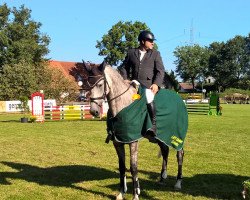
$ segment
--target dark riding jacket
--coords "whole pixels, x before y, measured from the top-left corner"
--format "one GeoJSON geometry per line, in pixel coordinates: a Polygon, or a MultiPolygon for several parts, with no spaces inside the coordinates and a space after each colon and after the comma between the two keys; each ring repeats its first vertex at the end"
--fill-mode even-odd
{"type": "Polygon", "coordinates": [[[123,63],[120,68],[120,72],[122,76],[124,79],[135,80],[139,81],[142,85],[148,88],[153,84],[157,84],[160,88],[163,82],[165,72],[161,56],[159,51],[155,50],[148,50],[141,61],[140,60],[140,55],[139,48],[134,48],[129,50],[125,59],[123,63]]]}

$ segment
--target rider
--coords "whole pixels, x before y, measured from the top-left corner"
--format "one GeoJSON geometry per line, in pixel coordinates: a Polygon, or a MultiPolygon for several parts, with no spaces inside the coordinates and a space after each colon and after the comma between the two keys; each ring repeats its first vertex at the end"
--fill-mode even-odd
{"type": "Polygon", "coordinates": [[[137,80],[142,86],[142,87],[146,88],[145,92],[147,101],[147,107],[152,123],[152,128],[147,131],[147,135],[148,134],[152,136],[156,136],[156,111],[154,101],[154,96],[158,91],[163,82],[164,76],[165,71],[164,70],[163,62],[161,57],[160,52],[154,49],[154,42],[155,38],[153,33],[149,31],[145,30],[140,32],[139,37],[138,35],[139,47],[137,48],[129,49],[126,57],[123,63],[119,69],[121,74],[125,80],[137,80]]]}

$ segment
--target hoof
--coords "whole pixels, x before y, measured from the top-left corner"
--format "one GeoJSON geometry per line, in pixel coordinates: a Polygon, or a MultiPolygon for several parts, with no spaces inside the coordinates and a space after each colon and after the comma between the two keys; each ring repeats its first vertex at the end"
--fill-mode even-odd
{"type": "Polygon", "coordinates": [[[167,178],[167,174],[166,170],[162,172],[161,175],[161,179],[162,179],[166,180],[167,178]]]}
{"type": "Polygon", "coordinates": [[[163,185],[163,183],[164,185],[167,179],[167,174],[166,170],[162,172],[161,171],[160,181],[159,179],[159,184],[163,185]]]}
{"type": "Polygon", "coordinates": [[[181,188],[182,180],[180,179],[178,179],[174,187],[175,190],[181,190],[181,188]]]}
{"type": "Polygon", "coordinates": [[[242,190],[242,195],[243,199],[247,199],[247,189],[245,187],[243,191],[242,190]]]}
{"type": "Polygon", "coordinates": [[[123,200],[124,198],[124,194],[120,193],[116,196],[116,200],[123,200]]]}

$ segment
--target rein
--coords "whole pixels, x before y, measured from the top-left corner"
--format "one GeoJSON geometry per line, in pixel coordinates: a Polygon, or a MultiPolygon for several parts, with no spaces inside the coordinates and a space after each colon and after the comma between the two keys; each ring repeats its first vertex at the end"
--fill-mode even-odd
{"type": "Polygon", "coordinates": [[[108,100],[107,102],[110,102],[117,98],[121,96],[127,92],[129,90],[130,86],[129,86],[124,92],[108,100]]]}
{"type": "MultiPolygon", "coordinates": [[[[128,88],[125,91],[118,95],[110,99],[107,99],[107,84],[109,88],[110,88],[110,87],[106,79],[105,75],[104,75],[96,81],[91,87],[92,88],[96,86],[96,84],[103,80],[104,80],[104,92],[102,96],[90,98],[90,102],[92,102],[96,104],[100,107],[102,106],[98,104],[95,100],[100,100],[102,99],[106,101],[106,102],[110,102],[116,99],[124,94],[129,90],[130,86],[129,84],[128,88]],[[106,99],[108,100],[105,100],[106,99]]],[[[93,76],[91,77],[95,77],[97,76],[93,76]]],[[[89,87],[90,85],[88,81],[89,87]]],[[[99,76],[101,75],[96,75],[99,76]]]]}

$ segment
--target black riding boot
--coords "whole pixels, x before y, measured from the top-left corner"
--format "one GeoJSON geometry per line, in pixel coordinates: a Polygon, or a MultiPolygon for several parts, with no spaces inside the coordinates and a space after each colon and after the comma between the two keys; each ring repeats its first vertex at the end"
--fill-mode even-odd
{"type": "Polygon", "coordinates": [[[156,135],[156,110],[155,106],[154,101],[152,102],[148,104],[147,103],[147,108],[149,113],[150,119],[151,117],[152,126],[147,132],[147,134],[153,137],[157,136],[156,135]]]}

